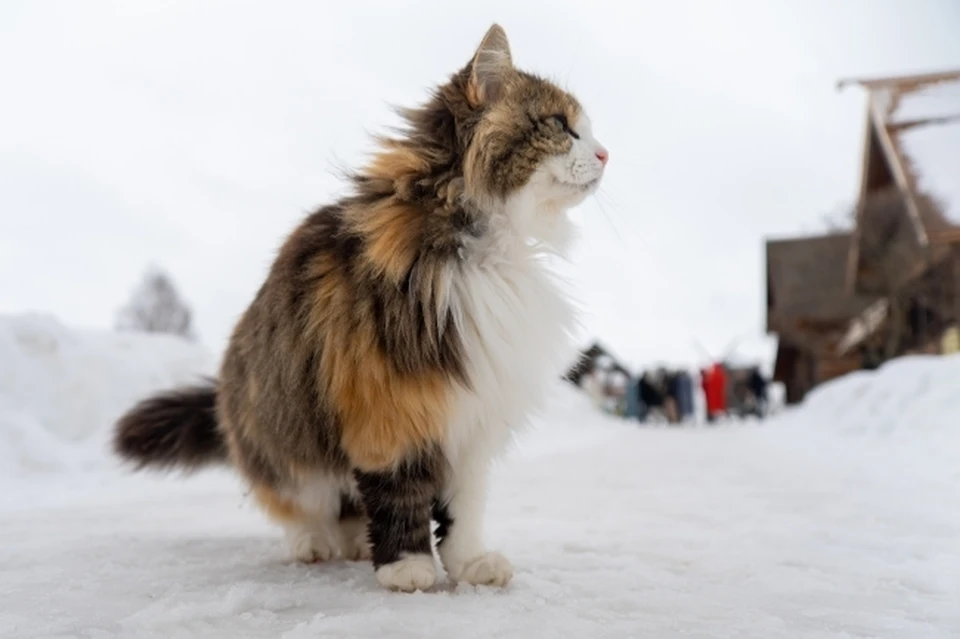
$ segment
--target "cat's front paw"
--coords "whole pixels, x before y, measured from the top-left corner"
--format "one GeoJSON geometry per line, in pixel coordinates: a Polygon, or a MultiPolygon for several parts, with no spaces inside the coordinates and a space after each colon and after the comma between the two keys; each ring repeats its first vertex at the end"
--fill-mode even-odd
{"type": "Polygon", "coordinates": [[[391,590],[396,590],[404,592],[413,592],[417,590],[426,590],[432,587],[436,580],[436,571],[433,556],[425,554],[416,554],[404,557],[392,563],[381,566],[376,572],[377,581],[383,586],[391,590]]]}
{"type": "Polygon", "coordinates": [[[450,576],[454,581],[467,583],[473,585],[480,585],[504,587],[513,579],[513,567],[510,561],[500,553],[491,551],[455,567],[450,576]]]}

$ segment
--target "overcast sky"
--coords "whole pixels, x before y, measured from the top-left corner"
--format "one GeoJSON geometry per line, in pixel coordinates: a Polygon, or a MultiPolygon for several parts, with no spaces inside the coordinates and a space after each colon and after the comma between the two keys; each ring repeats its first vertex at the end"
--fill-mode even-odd
{"type": "Polygon", "coordinates": [[[715,356],[739,338],[741,356],[770,356],[772,341],[764,338],[763,238],[818,231],[826,216],[851,203],[855,192],[863,123],[864,95],[857,89],[836,92],[838,77],[932,70],[960,66],[960,3],[949,0],[727,0],[615,1],[358,2],[195,0],[138,1],[4,0],[0,8],[0,312],[47,311],[74,325],[107,327],[148,263],[157,263],[170,272],[195,310],[198,334],[212,350],[222,350],[234,321],[253,297],[281,240],[307,211],[332,199],[341,188],[334,168],[357,163],[370,148],[367,135],[393,123],[388,104],[417,104],[434,85],[465,63],[491,21],[506,27],[518,65],[553,78],[578,95],[612,156],[602,192],[575,211],[584,235],[568,269],[586,310],[586,326],[631,365],[703,363],[696,341],[715,356]]]}

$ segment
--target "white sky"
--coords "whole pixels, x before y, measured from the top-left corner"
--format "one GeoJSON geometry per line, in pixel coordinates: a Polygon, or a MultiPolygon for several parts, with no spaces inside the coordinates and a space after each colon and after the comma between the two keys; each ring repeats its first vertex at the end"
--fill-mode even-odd
{"type": "Polygon", "coordinates": [[[304,213],[332,198],[341,186],[333,175],[336,163],[354,165],[370,147],[367,136],[394,122],[386,105],[418,103],[430,88],[465,63],[491,21],[506,27],[518,65],[556,79],[577,94],[591,115],[597,136],[612,152],[603,192],[575,212],[584,234],[570,271],[585,304],[587,327],[631,365],[702,363],[695,339],[716,356],[738,338],[741,356],[770,355],[772,341],[764,338],[763,238],[819,230],[823,216],[852,201],[857,181],[864,99],[859,90],[835,91],[837,77],[960,67],[960,4],[946,0],[904,3],[900,0],[768,0],[595,2],[490,0],[481,3],[143,0],[4,0],[0,5],[0,312],[50,311],[71,324],[108,327],[149,262],[169,269],[195,310],[199,335],[213,350],[222,350],[234,322],[255,293],[280,242],[304,213]]]}

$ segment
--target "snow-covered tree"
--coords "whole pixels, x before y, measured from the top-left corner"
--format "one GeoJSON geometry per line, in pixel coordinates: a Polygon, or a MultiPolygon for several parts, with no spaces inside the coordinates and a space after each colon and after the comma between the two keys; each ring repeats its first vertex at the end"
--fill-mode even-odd
{"type": "Polygon", "coordinates": [[[116,329],[120,331],[132,331],[165,333],[177,335],[189,340],[193,340],[192,313],[188,305],[178,292],[170,276],[157,267],[151,267],[146,272],[139,286],[135,289],[129,302],[117,313],[116,329]]]}

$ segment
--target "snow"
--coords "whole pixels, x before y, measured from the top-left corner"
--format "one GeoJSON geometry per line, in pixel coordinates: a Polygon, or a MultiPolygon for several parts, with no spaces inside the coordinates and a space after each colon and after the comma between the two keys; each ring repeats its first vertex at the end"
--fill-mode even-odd
{"type": "Polygon", "coordinates": [[[911,355],[902,357],[887,363],[880,371],[858,371],[819,386],[807,397],[803,411],[790,414],[789,419],[797,419],[851,435],[871,435],[886,438],[897,436],[928,443],[931,438],[945,438],[949,441],[960,442],[960,428],[955,414],[960,405],[960,398],[956,391],[956,380],[960,379],[960,356],[911,355]]]}
{"type": "MultiPolygon", "coordinates": [[[[646,427],[596,413],[585,396],[558,382],[552,404],[493,474],[487,530],[490,544],[513,559],[517,576],[506,590],[440,584],[435,592],[400,595],[379,589],[368,564],[298,565],[287,560],[279,531],[260,515],[231,474],[211,471],[185,478],[127,474],[105,457],[97,463],[68,463],[85,442],[102,441],[111,420],[137,393],[209,371],[208,359],[195,347],[170,339],[73,331],[44,318],[0,318],[0,400],[16,408],[0,414],[0,443],[6,446],[12,426],[37,436],[42,452],[51,440],[61,444],[41,470],[29,463],[6,469],[0,510],[0,637],[167,638],[206,637],[579,637],[946,638],[960,635],[960,430],[958,426],[960,357],[912,357],[832,382],[812,393],[807,403],[765,423],[751,421],[712,427],[646,427]],[[55,354],[30,344],[58,344],[55,354]]],[[[15,454],[38,457],[23,438],[15,454]]]]}
{"type": "Polygon", "coordinates": [[[28,470],[58,470],[90,468],[108,463],[103,451],[111,422],[133,402],[154,389],[185,382],[213,371],[213,358],[201,348],[171,336],[68,330],[51,317],[42,315],[0,316],[0,476],[28,470]]]}

